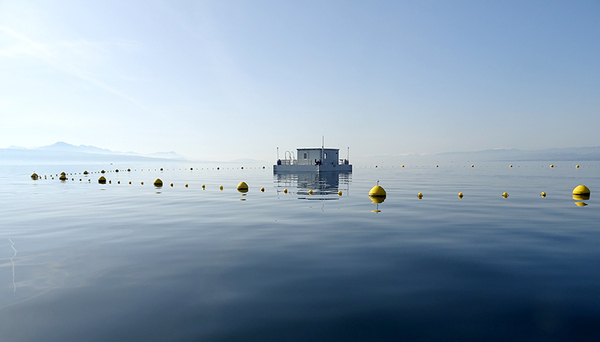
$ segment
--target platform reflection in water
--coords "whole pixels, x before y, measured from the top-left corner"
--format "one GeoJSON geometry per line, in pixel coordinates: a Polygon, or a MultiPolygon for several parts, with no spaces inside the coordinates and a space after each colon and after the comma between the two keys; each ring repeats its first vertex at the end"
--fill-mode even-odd
{"type": "Polygon", "coordinates": [[[338,192],[342,191],[345,193],[349,193],[352,176],[352,172],[301,172],[289,173],[291,172],[280,173],[274,172],[274,180],[278,192],[288,188],[297,188],[298,199],[321,200],[335,200],[339,199],[338,192]],[[309,193],[312,189],[312,195],[309,193]]]}

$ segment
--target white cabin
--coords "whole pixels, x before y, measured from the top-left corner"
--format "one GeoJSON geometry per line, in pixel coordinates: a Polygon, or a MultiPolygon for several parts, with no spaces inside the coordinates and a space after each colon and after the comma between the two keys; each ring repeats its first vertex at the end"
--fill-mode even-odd
{"type": "Polygon", "coordinates": [[[274,171],[314,171],[318,172],[323,171],[339,171],[344,172],[351,171],[352,167],[347,159],[339,159],[339,149],[325,148],[298,148],[295,160],[292,153],[289,154],[289,159],[278,159],[277,163],[274,167],[274,171]]]}

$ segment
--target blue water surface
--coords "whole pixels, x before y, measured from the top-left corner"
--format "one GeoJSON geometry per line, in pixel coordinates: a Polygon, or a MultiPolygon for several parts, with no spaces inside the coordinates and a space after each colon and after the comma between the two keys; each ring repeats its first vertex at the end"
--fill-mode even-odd
{"type": "Polygon", "coordinates": [[[597,162],[556,164],[552,169],[547,162],[520,163],[509,167],[508,163],[405,165],[378,167],[357,165],[351,174],[273,174],[271,167],[177,163],[157,165],[71,165],[5,166],[0,169],[1,226],[0,235],[0,341],[401,341],[479,340],[562,341],[596,341],[600,335],[600,213],[595,193],[600,187],[597,162]],[[388,193],[383,203],[373,203],[367,193],[378,182],[388,193]],[[573,200],[572,189],[583,183],[593,192],[589,200],[573,200]],[[97,184],[101,173],[81,174],[85,169],[95,173],[104,167],[109,184],[97,184]],[[249,192],[240,194],[235,187],[241,180],[249,184],[249,192]],[[161,189],[151,185],[156,177],[164,180],[161,189]],[[28,176],[35,171],[43,177],[35,182],[28,176]],[[68,181],[58,181],[60,171],[68,173],[68,181]]]}

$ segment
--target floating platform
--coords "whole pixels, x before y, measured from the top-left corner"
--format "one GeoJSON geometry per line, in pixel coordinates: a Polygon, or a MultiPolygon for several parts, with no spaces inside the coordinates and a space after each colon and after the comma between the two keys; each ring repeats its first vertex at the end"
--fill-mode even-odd
{"type": "Polygon", "coordinates": [[[352,172],[352,165],[350,164],[348,159],[339,159],[339,149],[325,148],[297,148],[296,159],[292,152],[286,152],[286,159],[278,159],[276,164],[273,167],[274,173],[283,172],[352,172]]]}

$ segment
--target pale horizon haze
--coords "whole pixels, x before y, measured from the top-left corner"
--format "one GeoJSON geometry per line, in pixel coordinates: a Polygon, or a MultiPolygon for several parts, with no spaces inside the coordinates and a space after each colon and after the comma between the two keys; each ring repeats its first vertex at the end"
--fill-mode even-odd
{"type": "Polygon", "coordinates": [[[319,147],[324,135],[326,147],[339,148],[343,158],[349,146],[351,157],[470,151],[498,148],[537,149],[600,145],[600,38],[600,1],[253,1],[0,1],[0,148],[14,146],[35,147],[62,141],[76,145],[91,145],[116,151],[155,152],[174,151],[187,157],[220,160],[243,158],[275,160],[277,146],[282,151],[303,147],[319,147]]]}

